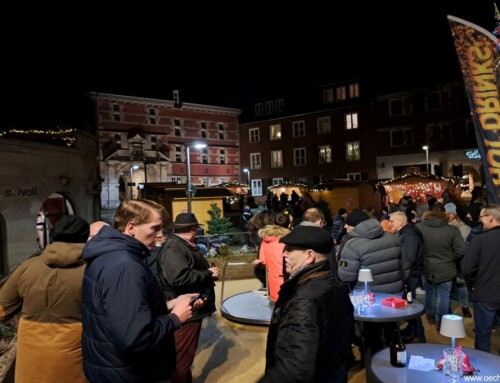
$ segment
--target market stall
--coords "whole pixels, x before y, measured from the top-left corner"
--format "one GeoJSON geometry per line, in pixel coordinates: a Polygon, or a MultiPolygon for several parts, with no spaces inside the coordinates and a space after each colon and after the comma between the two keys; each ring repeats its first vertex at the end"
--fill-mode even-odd
{"type": "Polygon", "coordinates": [[[385,204],[394,203],[398,203],[403,196],[411,196],[417,199],[422,196],[429,195],[439,199],[445,190],[453,191],[456,187],[456,183],[453,179],[426,174],[416,173],[410,173],[385,181],[378,183],[376,187],[383,187],[386,193],[385,200],[386,198],[385,204]]]}

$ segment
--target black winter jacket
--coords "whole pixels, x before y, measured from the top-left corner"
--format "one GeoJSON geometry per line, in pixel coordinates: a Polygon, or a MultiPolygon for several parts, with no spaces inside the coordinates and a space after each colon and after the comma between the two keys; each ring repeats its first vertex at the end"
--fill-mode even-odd
{"type": "Polygon", "coordinates": [[[423,239],[422,234],[413,224],[406,224],[395,234],[400,238],[402,246],[402,269],[404,272],[403,279],[407,280],[411,277],[416,278],[420,278],[423,271],[423,258],[422,251],[423,239]]]}
{"type": "Polygon", "coordinates": [[[336,381],[336,375],[341,367],[348,368],[352,355],[350,346],[353,326],[353,308],[348,293],[347,287],[332,277],[328,262],[322,262],[305,267],[282,285],[271,320],[267,343],[265,375],[260,382],[278,382],[282,383],[293,382],[325,382],[336,381]]]}
{"type": "Polygon", "coordinates": [[[89,381],[101,383],[108,382],[145,383],[168,377],[175,368],[175,344],[173,334],[180,324],[176,315],[168,315],[166,303],[156,280],[151,271],[143,261],[149,254],[148,249],[133,237],[124,234],[110,227],[103,227],[95,237],[86,244],[83,251],[83,258],[88,264],[83,277],[82,298],[82,321],[83,327],[82,344],[84,373],[89,381]]]}
{"type": "Polygon", "coordinates": [[[172,299],[180,295],[188,293],[195,293],[206,294],[207,300],[204,306],[199,311],[194,311],[192,316],[186,323],[198,320],[204,317],[212,314],[215,310],[215,295],[214,288],[215,284],[213,280],[212,273],[208,270],[209,266],[207,261],[197,246],[190,243],[175,234],[170,234],[162,248],[158,260],[158,268],[164,294],[168,300],[172,299]]]}

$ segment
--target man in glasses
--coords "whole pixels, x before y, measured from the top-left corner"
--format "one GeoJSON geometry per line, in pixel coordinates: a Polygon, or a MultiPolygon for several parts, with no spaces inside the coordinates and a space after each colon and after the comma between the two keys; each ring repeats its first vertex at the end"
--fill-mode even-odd
{"type": "Polygon", "coordinates": [[[491,332],[496,320],[500,319],[500,296],[498,293],[500,286],[500,205],[489,205],[482,209],[479,217],[486,231],[478,235],[471,241],[461,262],[461,265],[464,276],[471,279],[474,292],[474,307],[473,315],[475,326],[475,348],[486,352],[490,352],[490,344],[491,332]]]}

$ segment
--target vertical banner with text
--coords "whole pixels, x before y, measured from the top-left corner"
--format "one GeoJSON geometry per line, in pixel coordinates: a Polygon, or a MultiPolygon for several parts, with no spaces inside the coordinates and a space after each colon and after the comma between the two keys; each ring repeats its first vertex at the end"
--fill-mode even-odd
{"type": "Polygon", "coordinates": [[[500,56],[496,51],[498,40],[493,34],[474,24],[452,16],[448,17],[463,77],[475,130],[478,147],[483,163],[489,203],[500,203],[500,113],[499,80],[496,61],[500,56]]]}

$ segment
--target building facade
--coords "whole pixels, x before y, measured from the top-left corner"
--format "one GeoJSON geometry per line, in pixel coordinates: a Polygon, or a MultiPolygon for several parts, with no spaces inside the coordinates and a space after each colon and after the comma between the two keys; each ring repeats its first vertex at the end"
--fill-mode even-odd
{"type": "Polygon", "coordinates": [[[187,148],[189,145],[191,178],[192,184],[209,186],[240,180],[238,117],[241,111],[237,109],[181,102],[178,91],[174,91],[173,100],[165,100],[99,93],[91,93],[95,101],[97,130],[99,145],[100,172],[102,180],[101,204],[103,209],[115,209],[122,200],[136,198],[141,184],[155,182],[169,182],[186,184],[188,172],[186,157],[187,148]],[[192,145],[202,142],[208,146],[202,149],[195,149],[192,145]]]}
{"type": "Polygon", "coordinates": [[[338,179],[364,180],[376,178],[375,158],[376,152],[373,104],[361,94],[361,84],[359,80],[345,82],[325,85],[311,90],[310,94],[302,94],[281,95],[256,101],[246,112],[245,121],[240,123],[240,147],[242,168],[249,169],[249,177],[252,188],[252,195],[256,197],[267,195],[267,187],[284,182],[298,182],[311,185],[338,179]]]}

